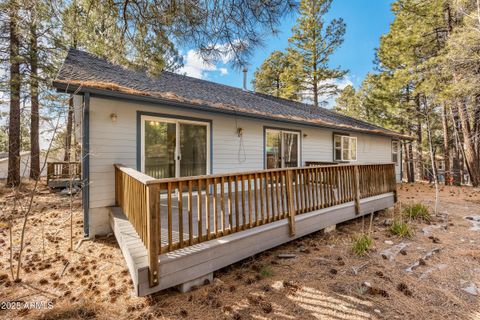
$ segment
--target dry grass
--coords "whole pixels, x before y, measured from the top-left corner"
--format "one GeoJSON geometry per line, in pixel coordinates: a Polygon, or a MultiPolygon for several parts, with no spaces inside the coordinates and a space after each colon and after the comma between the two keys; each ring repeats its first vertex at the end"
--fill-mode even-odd
{"type": "MultiPolygon", "coordinates": [[[[468,215],[480,215],[480,191],[469,188],[444,187],[441,191],[440,212],[443,217],[432,217],[430,221],[410,221],[415,233],[411,239],[402,239],[392,236],[382,222],[392,214],[384,213],[375,217],[371,233],[374,243],[367,256],[359,257],[352,252],[351,236],[361,232],[362,224],[361,219],[337,226],[337,231],[327,235],[319,232],[258,255],[216,272],[216,282],[185,294],[170,290],[145,298],[134,297],[130,279],[118,246],[112,237],[85,242],[75,251],[69,251],[69,205],[65,198],[43,188],[36,199],[35,211],[29,221],[29,230],[21,283],[13,283],[10,278],[8,257],[10,244],[5,217],[10,212],[12,199],[10,190],[0,189],[0,202],[5,210],[0,221],[0,301],[53,302],[53,309],[40,309],[0,310],[0,318],[59,319],[152,319],[156,318],[171,319],[367,319],[473,319],[480,314],[479,298],[463,292],[461,281],[476,282],[480,287],[480,232],[470,230],[471,222],[463,218],[468,215]],[[382,259],[380,252],[390,246],[384,240],[409,243],[408,247],[392,261],[382,259]],[[441,248],[440,252],[425,261],[410,274],[404,270],[434,248],[441,248]],[[296,259],[282,260],[276,257],[279,252],[291,252],[297,255],[296,259]],[[364,282],[371,283],[371,288],[365,286],[364,282]],[[46,234],[42,238],[42,224],[46,234]],[[41,250],[45,241],[45,253],[41,250]]],[[[399,199],[404,203],[419,202],[432,206],[434,190],[426,184],[402,185],[399,191],[399,199]]],[[[82,219],[79,200],[76,198],[74,222],[75,244],[82,236],[82,219]]],[[[14,238],[18,239],[19,217],[16,213],[14,238]]]]}

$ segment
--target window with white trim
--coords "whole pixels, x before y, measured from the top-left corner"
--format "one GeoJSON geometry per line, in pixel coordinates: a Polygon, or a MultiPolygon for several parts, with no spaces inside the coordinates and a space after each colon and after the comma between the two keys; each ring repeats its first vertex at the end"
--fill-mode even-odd
{"type": "Polygon", "coordinates": [[[392,162],[393,162],[397,165],[399,165],[399,161],[400,145],[399,141],[394,140],[393,142],[392,140],[392,162]]]}
{"type": "Polygon", "coordinates": [[[340,135],[334,135],[334,161],[357,161],[357,138],[348,136],[340,135]]]}

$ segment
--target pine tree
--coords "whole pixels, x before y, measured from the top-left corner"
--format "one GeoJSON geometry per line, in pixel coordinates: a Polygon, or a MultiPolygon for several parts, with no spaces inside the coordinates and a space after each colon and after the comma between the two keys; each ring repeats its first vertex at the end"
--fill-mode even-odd
{"type": "Polygon", "coordinates": [[[329,10],[333,0],[302,0],[300,4],[300,15],[293,29],[293,35],[289,40],[293,50],[299,53],[302,58],[302,72],[304,89],[311,98],[315,107],[319,107],[319,98],[331,96],[338,93],[338,88],[334,81],[342,77],[348,72],[339,68],[333,69],[329,68],[329,61],[330,57],[333,53],[343,42],[346,26],[343,19],[334,19],[327,24],[325,21],[325,16],[329,10]]]}
{"type": "Polygon", "coordinates": [[[254,78],[252,82],[254,90],[257,92],[268,94],[278,97],[294,100],[299,100],[302,80],[300,76],[301,74],[299,59],[300,58],[296,52],[291,52],[291,50],[287,50],[287,52],[275,51],[270,55],[254,73],[254,78]]]}
{"type": "Polygon", "coordinates": [[[21,129],[20,114],[20,100],[21,80],[20,65],[21,61],[20,50],[21,42],[20,44],[19,25],[19,15],[18,11],[19,7],[17,1],[13,0],[8,2],[9,21],[10,77],[9,81],[10,93],[9,131],[9,158],[8,165],[7,186],[17,186],[20,182],[20,143],[21,139],[20,134],[21,129]]]}

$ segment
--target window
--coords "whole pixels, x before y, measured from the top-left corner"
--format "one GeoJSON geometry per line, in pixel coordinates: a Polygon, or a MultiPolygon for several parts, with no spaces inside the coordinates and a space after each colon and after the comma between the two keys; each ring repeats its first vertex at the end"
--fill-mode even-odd
{"type": "Polygon", "coordinates": [[[334,135],[334,161],[357,161],[357,138],[348,136],[338,135],[334,135]]]}
{"type": "Polygon", "coordinates": [[[299,132],[295,132],[271,129],[266,129],[265,134],[265,168],[269,169],[276,168],[296,167],[299,165],[300,143],[299,145],[300,136],[299,132]]]}
{"type": "Polygon", "coordinates": [[[398,165],[399,155],[399,150],[400,144],[399,146],[399,141],[392,141],[392,162],[393,162],[397,165],[398,165]]]}
{"type": "Polygon", "coordinates": [[[195,176],[208,174],[210,149],[210,124],[206,122],[185,120],[169,118],[162,118],[151,116],[141,115],[141,171],[154,178],[168,178],[188,176],[195,176]]]}

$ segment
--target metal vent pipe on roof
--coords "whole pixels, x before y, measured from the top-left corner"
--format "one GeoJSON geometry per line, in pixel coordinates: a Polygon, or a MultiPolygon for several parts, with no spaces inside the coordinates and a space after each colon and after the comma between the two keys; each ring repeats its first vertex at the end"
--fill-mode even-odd
{"type": "Polygon", "coordinates": [[[245,90],[246,92],[247,88],[247,74],[248,70],[247,68],[243,68],[243,90],[245,90]]]}

